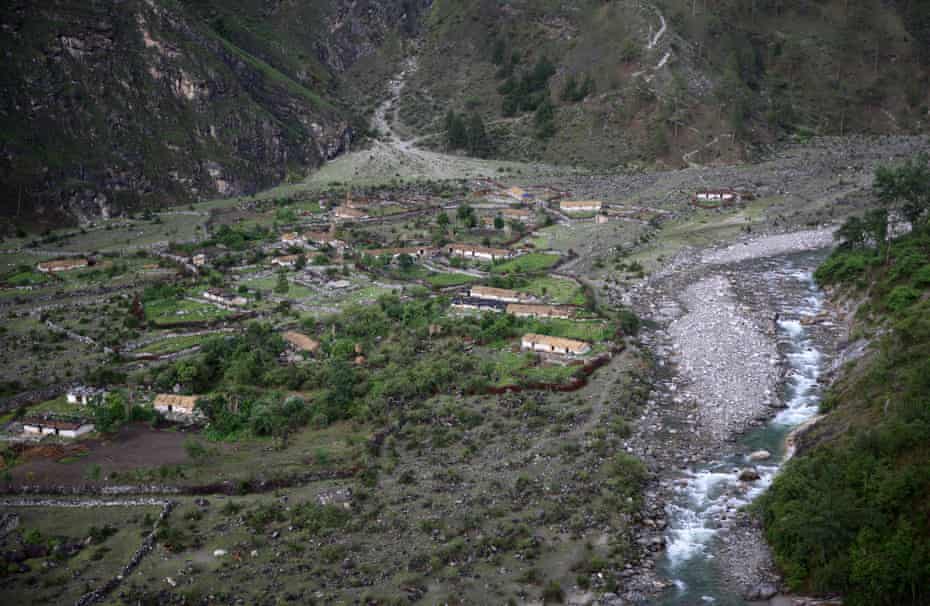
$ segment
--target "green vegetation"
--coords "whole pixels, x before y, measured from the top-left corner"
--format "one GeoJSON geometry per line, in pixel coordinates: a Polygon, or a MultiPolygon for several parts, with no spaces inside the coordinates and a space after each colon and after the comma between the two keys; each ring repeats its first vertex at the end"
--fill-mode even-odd
{"type": "Polygon", "coordinates": [[[503,262],[494,264],[492,268],[492,273],[497,274],[520,273],[531,273],[542,272],[552,267],[558,263],[561,258],[559,255],[542,253],[529,253],[503,262]]]}
{"type": "Polygon", "coordinates": [[[478,280],[479,278],[465,274],[455,273],[432,273],[426,279],[430,285],[437,288],[442,288],[467,284],[478,280]]]}
{"type": "Polygon", "coordinates": [[[163,327],[190,322],[202,322],[214,320],[229,316],[230,312],[210,304],[176,298],[174,299],[164,299],[152,301],[145,303],[145,316],[146,320],[158,326],[163,327]]]}
{"type": "Polygon", "coordinates": [[[493,145],[488,136],[483,120],[479,114],[472,112],[467,119],[450,109],[445,119],[446,142],[451,149],[465,149],[469,155],[477,157],[486,157],[492,153],[493,145]]]}
{"type": "Polygon", "coordinates": [[[183,336],[165,339],[154,342],[139,349],[137,352],[158,355],[162,355],[174,353],[191,348],[199,344],[205,338],[200,335],[194,335],[192,336],[183,336]]]}
{"type": "Polygon", "coordinates": [[[513,286],[516,290],[528,293],[557,304],[564,304],[584,306],[586,302],[584,290],[571,280],[549,276],[538,276],[530,279],[523,285],[518,284],[513,286]]]}
{"type": "MultiPolygon", "coordinates": [[[[842,244],[816,274],[817,281],[837,287],[849,296],[865,299],[857,314],[858,331],[883,331],[871,354],[850,366],[826,395],[822,408],[830,414],[800,438],[807,451],[792,459],[757,505],[765,523],[766,534],[792,588],[805,591],[840,592],[849,605],[918,605],[930,600],[930,376],[930,231],[923,211],[912,215],[916,222],[912,233],[888,242],[867,228],[868,237],[860,237],[868,220],[856,219],[844,225],[842,244]]],[[[905,167],[902,172],[882,170],[875,185],[880,188],[907,175],[914,167],[905,167]]],[[[930,172],[925,171],[915,190],[930,191],[930,172]]]]}

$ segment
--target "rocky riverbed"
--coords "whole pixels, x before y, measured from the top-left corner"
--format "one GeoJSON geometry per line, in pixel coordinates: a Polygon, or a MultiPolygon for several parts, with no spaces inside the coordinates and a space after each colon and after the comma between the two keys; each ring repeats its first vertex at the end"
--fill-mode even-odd
{"type": "MultiPolygon", "coordinates": [[[[721,576],[717,582],[746,599],[767,600],[780,589],[779,578],[758,525],[737,509],[765,488],[777,470],[776,463],[765,461],[769,453],[757,453],[759,459],[731,458],[737,437],[773,418],[784,406],[785,385],[796,379],[792,356],[809,356],[814,352],[789,352],[787,342],[801,318],[784,316],[785,310],[809,303],[810,271],[817,261],[805,260],[812,266],[802,270],[785,259],[784,255],[823,248],[831,241],[831,230],[819,229],[793,233],[757,236],[717,249],[682,253],[662,270],[631,291],[610,293],[630,304],[654,326],[642,336],[655,355],[657,384],[628,450],[644,459],[659,479],[656,489],[647,495],[645,540],[650,541],[656,525],[669,525],[667,508],[696,482],[724,483],[731,493],[720,512],[712,512],[727,532],[712,531],[716,539],[698,538],[697,550],[711,549],[721,576]],[[741,466],[725,464],[699,475],[692,470],[737,459],[741,466]]],[[[830,341],[827,328],[815,327],[816,338],[826,343],[830,341]]],[[[720,499],[706,486],[703,498],[720,499]]]]}

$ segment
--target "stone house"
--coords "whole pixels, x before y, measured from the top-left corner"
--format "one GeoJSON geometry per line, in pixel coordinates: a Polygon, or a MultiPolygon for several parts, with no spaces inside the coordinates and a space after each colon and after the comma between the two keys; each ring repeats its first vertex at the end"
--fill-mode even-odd
{"type": "Polygon", "coordinates": [[[532,221],[533,215],[529,210],[523,209],[506,208],[501,211],[501,214],[504,219],[516,221],[523,223],[529,223],[532,221]]]}
{"type": "Polygon", "coordinates": [[[701,190],[696,192],[694,196],[694,201],[699,202],[709,202],[732,203],[740,202],[741,198],[740,193],[733,190],[722,189],[720,190],[701,190]]]}
{"type": "Polygon", "coordinates": [[[107,395],[107,390],[83,386],[78,386],[69,390],[66,395],[66,401],[70,404],[77,404],[84,405],[100,403],[107,395]]]}
{"type": "Polygon", "coordinates": [[[332,234],[328,232],[308,232],[303,235],[306,241],[320,247],[326,245],[338,250],[347,248],[347,243],[332,234]]]}
{"type": "Polygon", "coordinates": [[[206,299],[212,302],[235,307],[242,307],[248,304],[248,299],[240,295],[231,293],[215,288],[211,288],[204,292],[202,296],[206,299]]]}
{"type": "Polygon", "coordinates": [[[503,302],[499,301],[469,297],[455,297],[451,303],[451,308],[464,311],[487,311],[500,313],[505,311],[507,304],[503,302]]]}
{"type": "Polygon", "coordinates": [[[557,337],[528,333],[523,336],[521,342],[521,349],[528,351],[561,355],[566,356],[579,356],[584,355],[590,351],[591,345],[587,342],[557,337]]]}
{"type": "Polygon", "coordinates": [[[469,292],[470,297],[504,302],[509,303],[517,303],[526,302],[534,300],[532,296],[512,290],[491,287],[487,286],[476,285],[471,287],[469,292]]]}
{"type": "Polygon", "coordinates": [[[287,331],[282,334],[282,338],[287,342],[289,346],[298,351],[308,352],[314,354],[320,349],[320,342],[304,334],[294,331],[287,331]]]}
{"type": "Polygon", "coordinates": [[[506,312],[517,317],[539,318],[546,319],[571,319],[575,313],[575,308],[568,306],[560,306],[540,304],[527,304],[511,303],[507,305],[506,312]]]}
{"type": "Polygon", "coordinates": [[[296,265],[300,255],[285,255],[283,256],[276,257],[271,260],[271,266],[286,267],[293,267],[296,265]]]}
{"type": "Polygon", "coordinates": [[[603,206],[603,202],[596,200],[587,200],[583,201],[560,201],[560,211],[568,213],[599,212],[603,206]]]}
{"type": "Polygon", "coordinates": [[[445,250],[448,255],[469,259],[476,259],[488,261],[493,261],[510,258],[514,256],[513,251],[506,249],[493,248],[481,246],[458,244],[452,244],[446,246],[445,250]]]}
{"type": "Polygon", "coordinates": [[[172,420],[190,421],[202,417],[202,413],[196,409],[196,403],[200,396],[188,396],[172,394],[157,394],[153,402],[153,408],[167,417],[172,420]]]}
{"type": "Polygon", "coordinates": [[[37,267],[38,271],[45,273],[54,273],[73,270],[89,266],[89,260],[85,258],[71,258],[42,262],[38,263],[37,267]]]}
{"type": "Polygon", "coordinates": [[[406,254],[418,260],[434,256],[438,253],[438,249],[432,247],[422,246],[417,247],[401,247],[374,249],[363,250],[363,252],[373,257],[377,257],[389,255],[393,260],[402,255],[406,254]]]}
{"type": "Polygon", "coordinates": [[[44,418],[32,417],[23,420],[23,430],[26,435],[53,435],[66,438],[76,438],[82,435],[92,432],[95,428],[93,424],[86,421],[66,421],[44,418]]]}
{"type": "Polygon", "coordinates": [[[281,234],[281,242],[286,245],[302,246],[306,244],[304,237],[300,234],[296,232],[286,232],[281,234]]]}

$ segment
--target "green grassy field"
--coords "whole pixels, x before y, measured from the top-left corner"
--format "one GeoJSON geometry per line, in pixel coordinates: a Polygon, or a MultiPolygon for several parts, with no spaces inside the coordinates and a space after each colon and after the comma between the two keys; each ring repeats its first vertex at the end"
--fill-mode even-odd
{"type": "Polygon", "coordinates": [[[202,335],[195,335],[193,336],[184,336],[166,339],[152,343],[138,350],[137,353],[146,353],[156,355],[161,355],[173,353],[184,350],[199,344],[206,338],[202,335]]]}
{"type": "Polygon", "coordinates": [[[499,351],[489,354],[492,371],[491,378],[491,385],[498,387],[538,382],[551,383],[561,383],[567,381],[574,373],[577,368],[557,365],[536,365],[536,358],[534,354],[528,353],[516,353],[509,351],[499,351]]]}
{"type": "Polygon", "coordinates": [[[549,269],[557,263],[561,257],[558,255],[542,253],[530,253],[515,258],[502,263],[493,265],[491,271],[496,274],[517,273],[532,273],[544,271],[549,269]]]}
{"type": "Polygon", "coordinates": [[[570,280],[548,276],[533,277],[526,286],[518,288],[518,291],[525,292],[558,304],[563,304],[583,306],[586,300],[583,290],[574,282],[570,280]]]}
{"type": "Polygon", "coordinates": [[[608,323],[599,321],[577,321],[558,319],[540,320],[533,323],[533,330],[538,333],[553,336],[592,342],[608,340],[613,336],[613,329],[608,323]]]}
{"type": "Polygon", "coordinates": [[[37,415],[50,414],[70,416],[88,416],[88,408],[79,404],[69,404],[65,396],[60,397],[29,406],[27,410],[27,414],[37,415]]]}
{"type": "Polygon", "coordinates": [[[145,303],[145,313],[146,319],[160,326],[169,326],[175,324],[196,321],[206,321],[230,316],[230,312],[210,304],[197,302],[184,299],[164,299],[145,303]]]}
{"type": "Polygon", "coordinates": [[[453,273],[433,273],[426,278],[427,282],[431,285],[437,288],[442,288],[467,284],[477,281],[479,278],[465,274],[453,273]]]}

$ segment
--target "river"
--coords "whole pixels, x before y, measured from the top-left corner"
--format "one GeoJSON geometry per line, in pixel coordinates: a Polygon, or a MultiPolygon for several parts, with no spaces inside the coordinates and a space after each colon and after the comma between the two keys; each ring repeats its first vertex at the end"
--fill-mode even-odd
{"type": "Polygon", "coordinates": [[[666,552],[659,564],[661,573],[674,583],[658,602],[664,606],[706,604],[733,606],[747,603],[722,581],[715,554],[721,537],[737,509],[750,503],[769,486],[786,457],[785,440],[792,429],[816,415],[821,396],[821,387],[818,381],[825,360],[817,327],[803,324],[800,318],[816,316],[823,308],[823,297],[812,277],[812,272],[825,256],[823,252],[788,255],[745,263],[738,267],[748,274],[746,282],[762,280],[773,294],[774,306],[779,315],[776,332],[779,352],[787,371],[781,395],[782,409],[766,424],[745,434],[714,462],[688,470],[677,479],[674,498],[667,506],[666,552]],[[747,483],[738,481],[738,470],[754,465],[761,477],[758,481],[747,483]],[[772,456],[764,461],[750,461],[750,453],[767,450],[772,456]]]}

